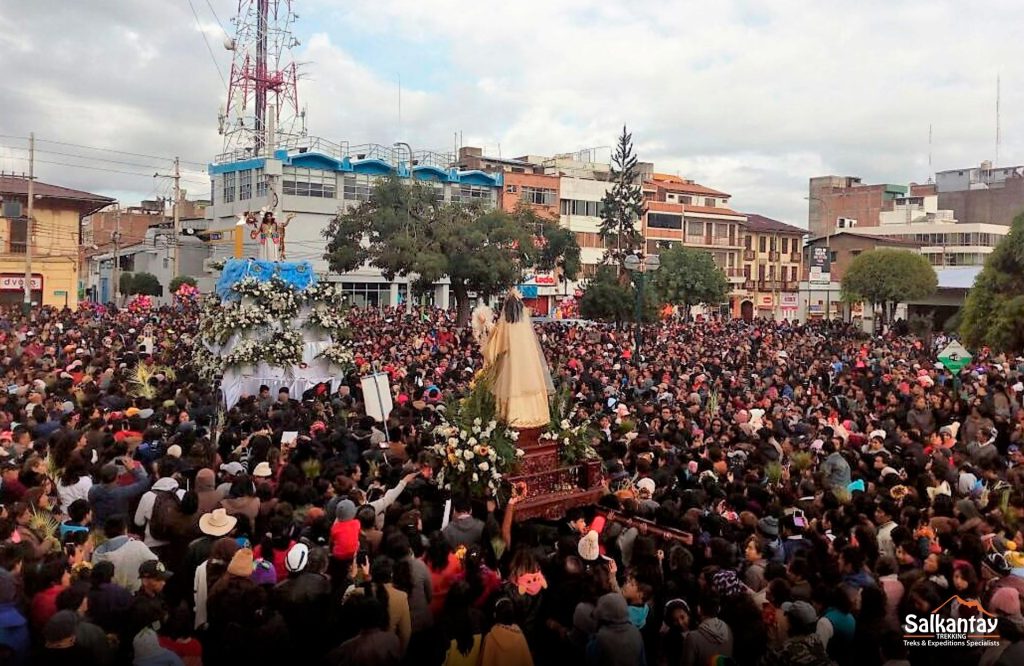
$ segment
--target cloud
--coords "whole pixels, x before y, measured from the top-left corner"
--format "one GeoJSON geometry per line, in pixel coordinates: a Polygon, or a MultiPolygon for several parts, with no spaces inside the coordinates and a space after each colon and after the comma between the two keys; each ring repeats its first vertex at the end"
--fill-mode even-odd
{"type": "MultiPolygon", "coordinates": [[[[304,42],[296,54],[305,75],[298,94],[312,134],[350,143],[407,141],[417,148],[450,150],[458,131],[466,143],[505,155],[550,154],[613,144],[624,122],[633,133],[641,159],[733,194],[733,207],[801,224],[805,218],[807,178],[827,173],[859,175],[869,182],[922,181],[928,177],[928,125],[934,126],[934,169],[966,166],[994,156],[994,102],[996,73],[1002,75],[1002,162],[1019,161],[1024,145],[1019,123],[1024,67],[1017,56],[1016,28],[1024,19],[1024,3],[992,0],[983,12],[971,12],[954,0],[891,2],[872,0],[841,5],[794,0],[705,2],[638,0],[631,3],[527,0],[504,4],[409,0],[302,0],[294,4],[302,17],[295,28],[304,42]],[[401,122],[398,111],[398,75],[402,75],[401,122]]],[[[205,34],[224,73],[230,64],[219,26],[204,3],[196,2],[199,26],[186,3],[63,2],[40,0],[0,7],[0,43],[5,76],[0,85],[5,104],[0,133],[21,136],[32,130],[46,138],[203,161],[220,151],[215,115],[224,101],[223,86],[201,36],[205,34]]],[[[40,165],[44,176],[75,188],[148,194],[159,185],[145,178],[40,165]]],[[[211,0],[222,22],[235,10],[233,1],[211,0]]],[[[4,169],[17,165],[0,157],[4,169]]]]}

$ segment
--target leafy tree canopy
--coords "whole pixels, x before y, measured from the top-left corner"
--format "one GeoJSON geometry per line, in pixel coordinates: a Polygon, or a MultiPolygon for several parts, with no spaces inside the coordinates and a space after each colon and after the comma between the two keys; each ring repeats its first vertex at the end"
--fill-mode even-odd
{"type": "Polygon", "coordinates": [[[408,185],[391,176],[377,182],[369,200],[358,207],[335,217],[324,232],[327,243],[325,256],[332,271],[347,272],[367,263],[380,268],[386,279],[393,280],[397,276],[411,276],[415,290],[422,291],[447,275],[457,306],[459,324],[469,321],[469,292],[474,291],[485,299],[498,294],[519,282],[524,270],[534,268],[548,271],[557,267],[571,280],[579,269],[579,248],[572,233],[522,207],[512,214],[468,204],[447,204],[436,200],[434,188],[420,183],[408,185]]]}
{"type": "Polygon", "coordinates": [[[169,291],[172,293],[176,292],[182,284],[187,284],[193,287],[197,287],[197,281],[193,276],[182,275],[173,278],[169,284],[169,291]]]}
{"type": "Polygon", "coordinates": [[[698,249],[677,245],[660,253],[661,268],[653,274],[652,285],[662,302],[689,307],[694,305],[705,304],[716,305],[727,300],[729,286],[724,272],[717,266],[709,253],[698,249]]]}
{"type": "Polygon", "coordinates": [[[897,303],[925,298],[933,294],[937,288],[937,277],[934,269],[925,256],[906,250],[882,248],[863,252],[852,261],[842,280],[843,298],[848,301],[864,300],[882,305],[887,320],[891,321],[897,303]]]}
{"type": "Polygon", "coordinates": [[[123,293],[135,295],[138,294],[142,295],[157,296],[162,295],[162,287],[157,277],[151,273],[145,272],[130,274],[126,290],[125,288],[125,281],[122,277],[121,284],[123,293]]]}
{"type": "Polygon", "coordinates": [[[989,256],[973,287],[969,292],[962,312],[960,332],[967,347],[989,346],[997,352],[1021,353],[1024,349],[1024,212],[1014,219],[1009,233],[997,246],[989,256]]]}
{"type": "MultiPolygon", "coordinates": [[[[634,321],[636,317],[636,286],[630,282],[623,283],[616,274],[616,266],[605,265],[599,267],[593,279],[589,281],[580,300],[580,317],[587,319],[619,323],[634,321]]],[[[645,321],[653,321],[657,318],[658,306],[657,296],[653,288],[645,288],[642,316],[645,321]]]]}

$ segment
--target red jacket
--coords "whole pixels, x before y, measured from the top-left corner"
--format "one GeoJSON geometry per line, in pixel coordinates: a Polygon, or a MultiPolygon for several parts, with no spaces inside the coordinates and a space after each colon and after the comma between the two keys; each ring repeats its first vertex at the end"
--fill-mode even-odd
{"type": "Polygon", "coordinates": [[[351,559],[355,557],[359,547],[360,524],[358,520],[354,519],[346,521],[337,521],[332,525],[330,533],[331,553],[334,558],[342,560],[351,559]]]}

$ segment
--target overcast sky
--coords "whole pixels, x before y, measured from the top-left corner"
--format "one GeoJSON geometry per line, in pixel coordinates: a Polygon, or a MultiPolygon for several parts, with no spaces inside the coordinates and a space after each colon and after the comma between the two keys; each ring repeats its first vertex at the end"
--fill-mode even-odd
{"type": "MultiPolygon", "coordinates": [[[[1020,42],[1024,1],[994,0],[981,4],[938,0],[833,2],[763,1],[529,0],[501,3],[454,0],[294,0],[303,76],[299,92],[311,134],[353,143],[407,141],[416,148],[452,149],[457,131],[465,143],[507,156],[564,152],[613,144],[623,123],[633,132],[640,159],[732,194],[734,208],[805,225],[807,178],[828,173],[862,176],[867,182],[922,182],[928,178],[928,127],[933,125],[933,170],[970,166],[995,157],[996,75],[1002,80],[1002,164],[1024,162],[1020,42]],[[398,80],[402,85],[401,125],[398,110],[398,80]]],[[[237,0],[192,0],[198,23],[187,0],[0,0],[0,170],[26,170],[23,136],[32,130],[43,139],[189,161],[186,187],[204,197],[209,189],[201,166],[221,148],[216,116],[226,94],[220,77],[231,65],[219,23],[230,31],[237,0]]],[[[169,183],[150,174],[170,168],[168,160],[98,152],[41,142],[38,173],[45,181],[116,196],[129,203],[168,192],[169,183]],[[54,163],[96,165],[113,171],[70,168],[54,163]],[[119,162],[71,157],[79,153],[119,162]]]]}

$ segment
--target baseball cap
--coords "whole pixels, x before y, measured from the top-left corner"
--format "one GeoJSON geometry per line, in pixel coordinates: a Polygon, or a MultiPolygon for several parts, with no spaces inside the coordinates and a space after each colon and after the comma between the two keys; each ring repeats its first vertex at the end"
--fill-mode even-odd
{"type": "Polygon", "coordinates": [[[222,464],[219,469],[223,472],[230,475],[239,475],[245,473],[245,468],[241,463],[234,461],[222,464]]]}
{"type": "Polygon", "coordinates": [[[805,601],[797,601],[793,602],[786,602],[782,604],[781,609],[789,618],[804,626],[814,624],[818,619],[817,614],[813,606],[809,603],[805,601]]]}
{"type": "Polygon", "coordinates": [[[158,560],[149,560],[142,563],[139,567],[139,578],[154,578],[158,580],[167,580],[174,574],[167,570],[163,563],[158,560]]]}
{"type": "Polygon", "coordinates": [[[306,566],[308,562],[309,552],[309,548],[306,544],[300,543],[296,543],[287,553],[285,561],[286,568],[289,572],[296,573],[301,572],[306,566]]]}

